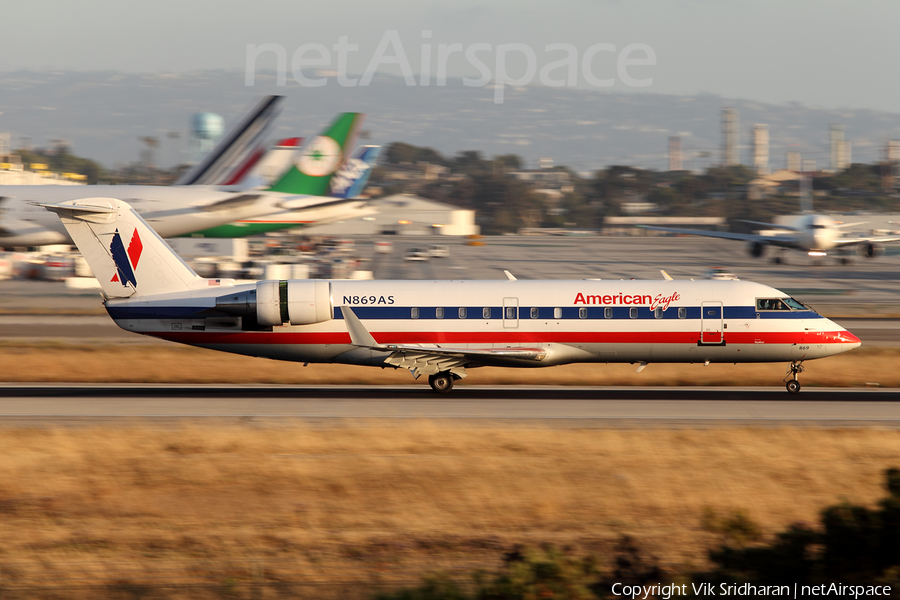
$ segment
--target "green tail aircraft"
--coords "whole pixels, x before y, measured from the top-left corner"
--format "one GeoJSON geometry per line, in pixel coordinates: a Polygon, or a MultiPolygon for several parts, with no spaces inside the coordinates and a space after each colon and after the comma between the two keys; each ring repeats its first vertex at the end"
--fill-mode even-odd
{"type": "MultiPolygon", "coordinates": [[[[361,113],[343,113],[337,117],[325,131],[306,144],[300,156],[282,177],[266,191],[272,192],[314,197],[324,200],[329,197],[329,187],[333,176],[338,170],[353,147],[365,115],[361,113]]],[[[238,221],[189,234],[185,237],[231,238],[258,235],[268,232],[296,227],[304,222],[298,221],[296,213],[283,213],[285,220],[266,219],[263,223],[251,219],[238,221]]],[[[333,203],[331,202],[310,202],[309,210],[314,210],[333,203]]],[[[347,202],[343,200],[334,200],[334,203],[347,202]]]]}

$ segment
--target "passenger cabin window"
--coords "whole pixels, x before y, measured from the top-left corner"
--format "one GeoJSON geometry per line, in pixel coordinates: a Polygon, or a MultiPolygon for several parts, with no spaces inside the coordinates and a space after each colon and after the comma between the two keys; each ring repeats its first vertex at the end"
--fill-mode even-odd
{"type": "Polygon", "coordinates": [[[561,319],[562,317],[562,309],[558,307],[557,307],[553,309],[554,320],[555,319],[561,319]]]}
{"type": "Polygon", "coordinates": [[[629,310],[629,315],[631,319],[635,319],[638,318],[638,308],[632,306],[629,310]]]}
{"type": "Polygon", "coordinates": [[[610,307],[606,307],[604,310],[604,318],[609,319],[613,318],[613,309],[610,307]]]}
{"type": "Polygon", "coordinates": [[[437,319],[443,319],[444,317],[444,308],[442,307],[437,307],[436,310],[435,315],[437,319]]]}
{"type": "Polygon", "coordinates": [[[679,307],[678,310],[678,318],[681,319],[685,319],[687,315],[687,311],[686,307],[679,307]]]}
{"type": "Polygon", "coordinates": [[[580,307],[579,310],[579,318],[582,319],[586,319],[588,315],[588,309],[585,307],[580,307]]]}
{"type": "Polygon", "coordinates": [[[654,318],[659,319],[663,318],[663,314],[664,312],[663,308],[659,307],[657,307],[654,311],[654,318]]]}
{"type": "Polygon", "coordinates": [[[414,319],[418,319],[419,317],[419,309],[418,307],[415,307],[411,308],[411,318],[414,319]]]}
{"type": "Polygon", "coordinates": [[[536,307],[532,307],[530,310],[530,318],[535,319],[539,318],[539,309],[536,307]]]}
{"type": "Polygon", "coordinates": [[[467,311],[466,307],[460,307],[458,310],[458,315],[460,319],[466,319],[467,317],[467,311]]]}
{"type": "Polygon", "coordinates": [[[483,310],[483,318],[486,319],[490,319],[491,317],[491,308],[489,307],[484,307],[483,310]]]}
{"type": "Polygon", "coordinates": [[[506,307],[506,319],[516,319],[516,308],[514,307],[506,307]]]}
{"type": "Polygon", "coordinates": [[[757,310],[766,311],[773,311],[777,310],[782,311],[789,311],[790,307],[778,297],[773,299],[757,299],[757,310]]]}

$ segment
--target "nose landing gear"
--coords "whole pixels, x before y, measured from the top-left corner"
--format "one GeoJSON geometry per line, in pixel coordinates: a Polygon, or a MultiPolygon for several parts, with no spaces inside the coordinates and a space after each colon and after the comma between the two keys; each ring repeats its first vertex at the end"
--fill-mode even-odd
{"type": "Polygon", "coordinates": [[[798,375],[806,369],[802,365],[802,361],[792,361],[787,372],[785,379],[787,391],[791,394],[795,394],[799,392],[801,388],[798,375]]]}

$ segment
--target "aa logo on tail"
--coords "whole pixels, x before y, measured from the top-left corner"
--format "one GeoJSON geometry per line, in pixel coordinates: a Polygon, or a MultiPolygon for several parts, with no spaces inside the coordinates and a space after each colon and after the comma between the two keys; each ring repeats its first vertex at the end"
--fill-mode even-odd
{"type": "Polygon", "coordinates": [[[110,250],[118,272],[112,277],[111,282],[121,282],[124,287],[129,283],[136,288],[137,284],[134,270],[136,269],[143,249],[142,242],[136,229],[133,234],[126,252],[123,241],[118,229],[115,230],[110,246],[110,250]]]}

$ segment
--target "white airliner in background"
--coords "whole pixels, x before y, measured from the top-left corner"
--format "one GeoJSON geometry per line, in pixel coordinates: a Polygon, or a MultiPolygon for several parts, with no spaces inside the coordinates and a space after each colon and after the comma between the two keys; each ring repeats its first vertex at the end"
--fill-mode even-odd
{"type": "MultiPolygon", "coordinates": [[[[340,195],[329,195],[329,185],[333,176],[342,173],[341,168],[351,149],[364,116],[360,113],[343,113],[320,135],[315,137],[304,147],[295,163],[272,186],[265,189],[248,189],[199,185],[168,186],[116,185],[72,186],[45,185],[41,186],[0,186],[0,247],[33,246],[70,243],[70,238],[58,220],[37,205],[51,204],[88,197],[112,197],[126,200],[151,223],[160,235],[167,237],[181,236],[225,226],[232,222],[290,212],[300,221],[299,213],[315,211],[306,221],[318,218],[335,220],[344,215],[357,216],[364,201],[353,201],[340,195]]],[[[235,228],[231,236],[248,235],[255,232],[252,228],[235,228]]],[[[368,178],[368,170],[354,169],[354,176],[368,178]]],[[[341,185],[346,187],[346,177],[341,176],[341,185]]]]}
{"type": "MultiPolygon", "coordinates": [[[[837,223],[825,215],[807,214],[797,218],[794,225],[782,225],[752,221],[740,221],[784,232],[772,235],[748,234],[653,226],[641,226],[645,229],[749,242],[748,250],[752,257],[762,257],[766,246],[770,246],[801,251],[813,257],[826,256],[830,251],[843,248],[855,247],[861,256],[872,258],[881,253],[877,244],[900,241],[899,236],[846,237],[841,229],[862,223],[837,223]]],[[[778,263],[782,262],[782,257],[775,257],[774,261],[778,263]]]]}
{"type": "MultiPolygon", "coordinates": [[[[812,184],[809,175],[802,175],[799,181],[800,203],[801,214],[794,221],[792,225],[786,225],[744,220],[739,222],[760,226],[780,232],[772,235],[747,234],[654,226],[640,226],[641,228],[681,234],[695,235],[748,242],[748,250],[751,256],[758,258],[763,256],[766,246],[802,251],[813,257],[825,257],[830,251],[853,247],[862,256],[873,258],[882,253],[877,244],[900,241],[900,236],[846,236],[843,230],[849,227],[865,224],[864,222],[846,223],[839,223],[827,216],[813,213],[812,184]]],[[[777,256],[772,259],[777,264],[783,262],[783,256],[777,256]]],[[[842,256],[842,262],[846,264],[849,260],[842,256]]]]}
{"type": "Polygon", "coordinates": [[[743,281],[515,281],[409,281],[271,280],[235,285],[233,280],[205,279],[195,274],[127,203],[114,199],[94,198],[45,207],[58,214],[101,285],[108,314],[125,330],[182,343],[234,353],[292,361],[338,363],[410,369],[414,376],[427,375],[434,391],[445,392],[471,368],[482,366],[543,367],[578,362],[640,362],[639,371],[649,363],[788,362],[787,390],[799,392],[802,361],[834,355],[858,347],[861,341],[849,332],[774,288],[743,281]]]}

